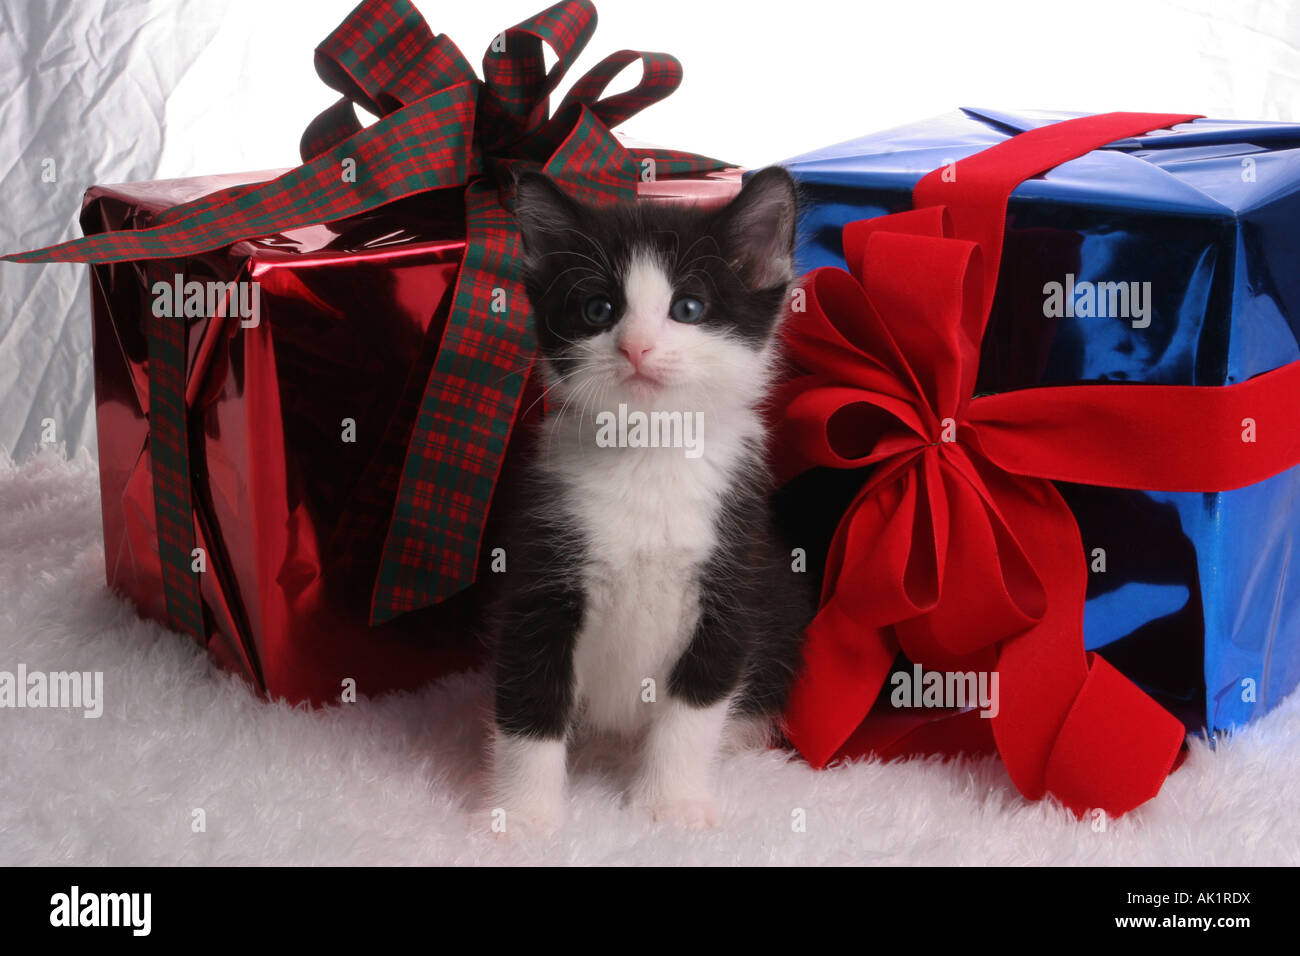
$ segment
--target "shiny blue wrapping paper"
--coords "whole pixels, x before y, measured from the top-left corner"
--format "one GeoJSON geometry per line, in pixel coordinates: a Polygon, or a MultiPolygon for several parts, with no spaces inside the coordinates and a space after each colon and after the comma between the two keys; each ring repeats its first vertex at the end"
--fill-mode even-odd
{"type": "MultiPolygon", "coordinates": [[[[1236,383],[1300,358],[1300,125],[1203,120],[1114,143],[1024,183],[1012,194],[997,293],[984,345],[978,392],[993,392],[1038,385],[1125,382],[1215,386],[1236,383]],[[1150,283],[1148,317],[1046,316],[1047,283],[1068,281],[1150,283]]],[[[1105,551],[1105,571],[1090,571],[1084,640],[1186,721],[1190,728],[1226,729],[1254,720],[1300,683],[1300,467],[1258,484],[1222,494],[1161,493],[1060,485],[1080,524],[1086,554],[1105,551]]],[[[911,191],[923,175],[1021,132],[1079,114],[964,110],[818,150],[783,163],[801,184],[802,202],[800,270],[844,265],[840,231],[847,222],[911,209],[911,191]]]]}

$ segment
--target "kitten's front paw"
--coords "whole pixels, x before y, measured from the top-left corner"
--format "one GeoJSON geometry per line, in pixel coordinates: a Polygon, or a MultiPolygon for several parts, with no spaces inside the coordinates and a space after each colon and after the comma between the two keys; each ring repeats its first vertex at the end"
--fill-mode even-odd
{"type": "Polygon", "coordinates": [[[492,819],[492,831],[502,837],[517,833],[550,833],[562,824],[565,812],[566,749],[563,739],[549,740],[497,731],[493,748],[493,769],[487,797],[492,819]]]}
{"type": "Polygon", "coordinates": [[[659,798],[639,801],[644,810],[649,813],[653,820],[685,829],[708,829],[717,828],[719,821],[719,814],[714,800],[708,796],[695,796],[693,797],[659,798]]]}

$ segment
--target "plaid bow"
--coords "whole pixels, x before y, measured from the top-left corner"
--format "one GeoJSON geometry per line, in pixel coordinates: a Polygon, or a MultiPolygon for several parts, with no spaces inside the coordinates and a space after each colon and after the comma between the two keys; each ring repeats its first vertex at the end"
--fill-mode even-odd
{"type": "MultiPolygon", "coordinates": [[[[411,433],[407,449],[372,599],[372,624],[443,600],[473,582],[484,525],[534,351],[526,294],[520,280],[518,233],[510,212],[513,176],[522,168],[543,169],[583,201],[598,203],[635,196],[637,176],[666,176],[722,168],[726,163],[682,151],[624,148],[610,129],[674,91],[681,81],[681,65],[671,55],[624,50],[608,56],[577,81],[552,115],[548,98],[593,34],[597,17],[590,0],[564,0],[497,36],[485,54],[481,80],[450,38],[434,34],[408,0],[364,0],[315,50],[316,72],[342,98],[310,123],[301,141],[302,165],[268,182],[233,187],[166,211],[153,228],[91,236],[3,258],[18,262],[174,260],[247,239],[352,216],[412,195],[452,187],[464,189],[467,243],[451,310],[411,433]],[[644,75],[634,88],[602,99],[605,88],[625,67],[640,61],[644,75]],[[380,117],[363,128],[354,106],[380,117]],[[546,70],[542,44],[551,47],[557,61],[546,70]]],[[[171,626],[201,636],[204,632],[198,581],[189,569],[195,540],[185,396],[185,320],[149,318],[151,430],[158,535],[171,626]]]]}

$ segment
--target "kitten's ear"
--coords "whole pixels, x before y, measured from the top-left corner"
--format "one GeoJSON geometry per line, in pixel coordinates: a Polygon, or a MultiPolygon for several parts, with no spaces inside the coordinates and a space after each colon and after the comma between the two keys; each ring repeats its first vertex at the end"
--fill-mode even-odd
{"type": "Polygon", "coordinates": [[[578,203],[562,191],[552,179],[540,173],[529,172],[520,176],[516,183],[515,213],[520,229],[525,255],[530,256],[553,244],[566,233],[578,227],[582,216],[582,209],[578,203]]]}
{"type": "Polygon", "coordinates": [[[794,279],[794,252],[796,236],[797,196],[794,180],[783,167],[773,166],[761,170],[747,181],[738,195],[718,213],[717,225],[731,264],[753,290],[762,290],[787,284],[794,279]]]}

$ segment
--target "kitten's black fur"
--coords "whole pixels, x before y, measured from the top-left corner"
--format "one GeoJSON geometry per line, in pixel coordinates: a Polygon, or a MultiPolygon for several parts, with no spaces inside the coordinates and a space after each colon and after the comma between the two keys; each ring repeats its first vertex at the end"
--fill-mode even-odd
{"type": "MultiPolygon", "coordinates": [[[[774,335],[793,274],[795,192],[787,172],[774,167],[754,175],[738,199],[718,210],[673,202],[640,201],[595,208],[576,203],[542,175],[525,176],[518,184],[518,212],[525,252],[525,279],[540,349],[558,374],[570,367],[569,343],[599,333],[583,320],[581,302],[595,291],[610,297],[619,311],[624,273],[635,250],[650,245],[679,265],[672,277],[674,288],[709,303],[703,325],[716,324],[758,349],[774,335]]],[[[772,483],[762,447],[749,447],[744,477],[732,484],[717,522],[719,545],[699,572],[700,612],[693,634],[670,674],[668,693],[692,705],[705,706],[736,694],[735,712],[750,716],[777,715],[784,709],[792,679],[800,663],[803,629],[814,612],[809,576],[793,571],[790,547],[778,540],[771,514],[772,483]]],[[[579,530],[547,505],[561,493],[553,478],[536,467],[524,485],[511,542],[508,591],[502,603],[496,673],[496,721],[503,734],[554,739],[565,735],[574,716],[573,656],[587,604],[580,575],[586,544],[579,530]]],[[[535,454],[547,453],[543,441],[535,454]]]]}

